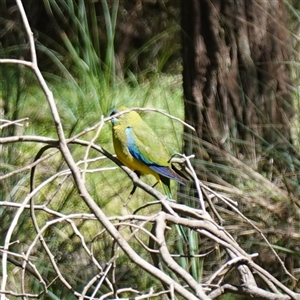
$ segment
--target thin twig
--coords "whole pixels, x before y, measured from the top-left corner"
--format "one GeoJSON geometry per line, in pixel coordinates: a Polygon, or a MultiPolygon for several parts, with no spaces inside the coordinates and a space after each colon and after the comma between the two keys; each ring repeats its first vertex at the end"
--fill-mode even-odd
{"type": "Polygon", "coordinates": [[[173,119],[177,121],[193,131],[196,131],[193,126],[190,125],[179,118],[178,118],[167,113],[163,110],[152,108],[146,108],[135,107],[121,111],[117,113],[112,116],[108,117],[104,119],[104,122],[110,121],[111,119],[116,118],[122,115],[132,111],[141,111],[152,112],[156,112],[164,115],[171,119],[173,119]]]}

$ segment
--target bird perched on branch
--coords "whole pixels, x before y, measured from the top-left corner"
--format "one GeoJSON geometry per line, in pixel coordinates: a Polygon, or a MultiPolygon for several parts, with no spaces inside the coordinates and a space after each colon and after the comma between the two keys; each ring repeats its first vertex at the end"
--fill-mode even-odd
{"type": "MultiPolygon", "coordinates": [[[[112,118],[112,128],[114,149],[119,160],[126,166],[141,175],[148,174],[152,174],[162,186],[168,198],[172,198],[170,187],[170,178],[182,184],[185,184],[184,179],[173,170],[169,161],[170,157],[165,146],[159,138],[149,126],[142,119],[136,111],[131,111],[118,117],[112,118]]],[[[118,107],[111,112],[111,116],[127,109],[126,107],[118,107]]]]}
{"type": "MultiPolygon", "coordinates": [[[[112,128],[114,149],[118,158],[121,162],[139,175],[152,174],[161,185],[167,197],[171,199],[172,197],[170,187],[170,178],[182,184],[185,184],[185,180],[174,171],[169,160],[170,158],[165,146],[154,132],[142,119],[136,111],[132,111],[112,118],[112,128]]],[[[187,237],[181,225],[176,226],[180,235],[185,240],[186,244],[188,241],[187,237]]],[[[118,107],[111,112],[111,116],[128,109],[126,107],[118,107]]],[[[135,185],[130,194],[131,196],[135,190],[135,185]]]]}

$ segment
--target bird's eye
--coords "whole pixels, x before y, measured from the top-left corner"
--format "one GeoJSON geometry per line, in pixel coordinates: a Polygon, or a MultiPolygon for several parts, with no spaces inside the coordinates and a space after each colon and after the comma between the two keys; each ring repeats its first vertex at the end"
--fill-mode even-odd
{"type": "Polygon", "coordinates": [[[112,116],[118,113],[119,111],[117,109],[113,109],[113,110],[110,114],[110,116],[112,116]]]}

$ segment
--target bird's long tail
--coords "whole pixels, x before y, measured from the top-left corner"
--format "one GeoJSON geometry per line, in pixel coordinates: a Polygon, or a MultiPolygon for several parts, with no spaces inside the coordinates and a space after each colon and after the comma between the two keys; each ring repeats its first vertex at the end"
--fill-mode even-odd
{"type": "MultiPolygon", "coordinates": [[[[166,196],[170,199],[172,199],[172,196],[170,186],[170,180],[169,178],[163,177],[161,175],[161,184],[165,193],[166,196]]],[[[177,230],[179,234],[184,240],[187,244],[188,243],[188,239],[184,230],[182,226],[180,225],[176,225],[177,230]]]]}

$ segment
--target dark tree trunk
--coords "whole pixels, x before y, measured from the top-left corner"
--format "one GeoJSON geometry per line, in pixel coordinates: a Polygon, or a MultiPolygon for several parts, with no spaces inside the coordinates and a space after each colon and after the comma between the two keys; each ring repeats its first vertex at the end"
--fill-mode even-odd
{"type": "MultiPolygon", "coordinates": [[[[258,160],[266,148],[288,151],[291,144],[290,120],[293,115],[291,92],[290,70],[287,63],[291,57],[291,44],[287,27],[284,2],[279,0],[268,1],[262,0],[248,1],[220,0],[209,1],[203,0],[182,1],[183,68],[183,82],[185,101],[185,120],[195,126],[197,137],[241,159],[246,159],[252,162],[258,160]]],[[[192,146],[188,138],[185,147],[185,152],[193,152],[201,157],[205,153],[213,160],[221,159],[214,157],[215,153],[202,145],[202,151],[199,152],[199,145],[192,146]]]]}
{"type": "MultiPolygon", "coordinates": [[[[185,128],[185,154],[195,153],[194,166],[200,179],[231,187],[230,191],[234,194],[237,187],[243,187],[234,196],[242,207],[241,212],[253,220],[262,228],[275,228],[267,234],[267,238],[275,244],[291,250],[300,242],[291,236],[299,231],[299,219],[295,212],[299,209],[299,157],[292,144],[291,127],[291,120],[294,114],[292,93],[291,72],[289,63],[292,59],[292,48],[284,1],[276,0],[269,1],[263,0],[193,0],[187,1],[181,0],[182,17],[183,59],[183,82],[185,102],[185,120],[196,128],[196,135],[185,128]],[[268,176],[268,166],[272,170],[268,176]],[[264,178],[259,172],[269,177],[264,178]]],[[[224,219],[232,225],[236,222],[235,233],[239,241],[250,251],[264,253],[256,241],[262,238],[258,235],[239,235],[243,230],[242,226],[232,214],[225,212],[231,210],[225,205],[224,219]]],[[[267,255],[260,255],[261,264],[282,280],[282,269],[268,249],[267,255]]],[[[286,264],[292,274],[299,265],[299,260],[295,255],[286,254],[286,264]]],[[[190,196],[185,202],[192,201],[190,196]]]]}

